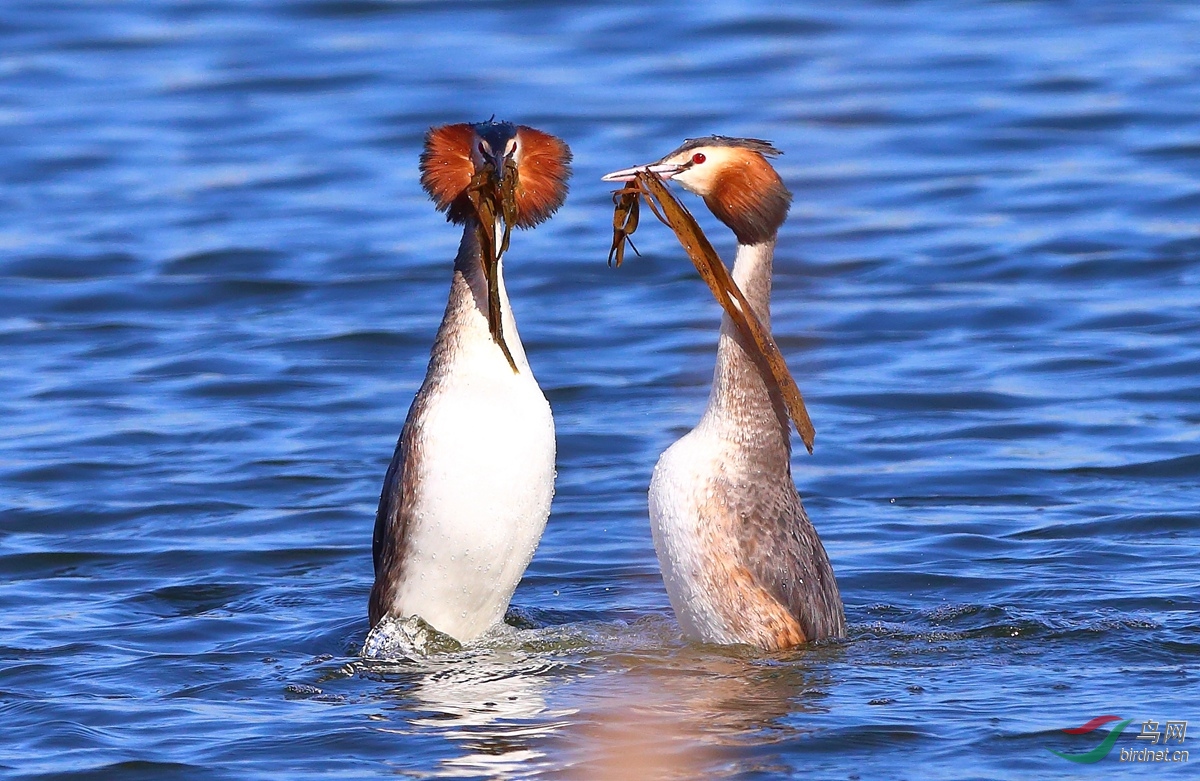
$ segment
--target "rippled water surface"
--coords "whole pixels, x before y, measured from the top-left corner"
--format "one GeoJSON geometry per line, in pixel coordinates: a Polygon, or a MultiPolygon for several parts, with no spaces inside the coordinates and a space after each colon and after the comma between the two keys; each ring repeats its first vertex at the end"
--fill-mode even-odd
{"type": "MultiPolygon", "coordinates": [[[[1043,2],[944,3],[272,2],[11,2],[0,7],[0,572],[0,772],[14,777],[127,779],[455,777],[476,778],[1051,778],[1089,772],[1049,752],[1087,753],[1104,732],[1061,733],[1105,713],[1133,720],[1116,748],[1139,748],[1142,721],[1200,721],[1200,12],[1193,3],[1043,2]],[[561,134],[576,152],[572,195],[552,222],[514,237],[507,277],[531,363],[554,408],[559,440],[557,493],[546,536],[513,601],[512,626],[482,645],[411,664],[363,663],[372,522],[380,484],[442,313],[457,235],[417,186],[416,160],[426,127],[495,115],[561,134]],[[796,198],[776,259],[774,327],[819,429],[815,455],[796,454],[794,475],[837,570],[852,632],[845,643],[775,656],[684,643],[668,606],[649,536],[645,491],[657,454],[698,420],[710,381],[719,311],[667,229],[644,219],[638,258],[606,268],[612,206],[601,173],[659,157],[686,137],[715,133],[769,138],[786,152],[778,166],[796,198]]],[[[1185,767],[1123,767],[1116,750],[1091,771],[1181,777],[1185,767]]],[[[732,239],[705,211],[701,220],[729,259],[732,239]]]]}

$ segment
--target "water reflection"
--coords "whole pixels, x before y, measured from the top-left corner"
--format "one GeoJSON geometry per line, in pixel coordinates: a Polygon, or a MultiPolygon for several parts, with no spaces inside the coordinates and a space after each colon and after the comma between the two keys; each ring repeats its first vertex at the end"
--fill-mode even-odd
{"type": "Polygon", "coordinates": [[[379,728],[402,736],[425,730],[443,736],[457,746],[459,753],[441,760],[441,768],[432,775],[439,777],[476,777],[507,778],[523,775],[546,760],[545,739],[561,727],[574,712],[571,708],[551,708],[546,694],[567,665],[551,655],[508,648],[475,648],[425,659],[388,662],[365,660],[359,663],[366,672],[398,683],[384,695],[401,700],[394,706],[407,722],[408,728],[379,728]]]}
{"type": "Polygon", "coordinates": [[[587,780],[713,777],[762,753],[762,745],[781,742],[802,732],[803,713],[821,712],[832,682],[828,663],[843,652],[836,646],[767,657],[748,648],[721,648],[684,644],[673,624],[661,619],[626,625],[571,625],[505,633],[490,645],[402,661],[359,660],[360,671],[394,683],[384,696],[395,701],[396,722],[379,730],[399,735],[436,734],[451,742],[455,751],[441,759],[435,777],[517,778],[536,774],[587,780]]]}
{"type": "Polygon", "coordinates": [[[688,646],[664,656],[657,653],[614,658],[610,661],[625,665],[604,676],[580,680],[573,688],[572,697],[580,706],[570,728],[559,732],[566,745],[553,752],[568,759],[554,776],[602,781],[621,779],[709,778],[737,771],[752,746],[758,746],[755,756],[762,757],[761,743],[781,742],[800,732],[794,725],[796,715],[824,709],[819,702],[831,682],[824,664],[814,671],[803,654],[789,658],[765,658],[747,651],[688,646]]]}

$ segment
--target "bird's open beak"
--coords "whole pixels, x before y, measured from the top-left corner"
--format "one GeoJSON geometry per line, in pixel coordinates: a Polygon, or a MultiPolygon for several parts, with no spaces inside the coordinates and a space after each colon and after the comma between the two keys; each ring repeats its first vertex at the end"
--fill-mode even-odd
{"type": "Polygon", "coordinates": [[[601,181],[612,182],[623,182],[632,181],[639,172],[646,171],[657,174],[661,179],[666,180],[685,169],[684,165],[663,163],[660,162],[623,169],[604,175],[601,181]]]}

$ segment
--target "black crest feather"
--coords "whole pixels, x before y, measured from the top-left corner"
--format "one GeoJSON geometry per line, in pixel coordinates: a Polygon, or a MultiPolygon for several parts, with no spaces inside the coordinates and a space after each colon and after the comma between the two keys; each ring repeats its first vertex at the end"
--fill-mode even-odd
{"type": "Polygon", "coordinates": [[[686,139],[682,145],[664,157],[664,160],[700,147],[731,147],[748,149],[768,157],[778,157],[783,153],[770,142],[760,139],[712,135],[706,137],[686,139]]]}

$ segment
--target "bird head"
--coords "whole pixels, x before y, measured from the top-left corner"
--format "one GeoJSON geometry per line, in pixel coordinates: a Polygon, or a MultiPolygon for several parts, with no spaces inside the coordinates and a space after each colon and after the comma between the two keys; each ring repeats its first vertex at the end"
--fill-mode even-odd
{"type": "Polygon", "coordinates": [[[474,214],[466,192],[476,174],[490,166],[496,172],[495,183],[510,185],[500,188],[504,195],[496,192],[496,202],[500,203],[502,197],[512,199],[501,212],[515,215],[514,226],[530,228],[548,219],[565,201],[572,156],[567,144],[556,137],[527,126],[489,120],[485,122],[452,124],[431,128],[427,133],[420,163],[421,184],[439,210],[446,212],[450,221],[463,224],[474,214]],[[505,181],[515,177],[515,183],[505,181]]]}
{"type": "Polygon", "coordinates": [[[499,282],[500,260],[507,248],[511,227],[530,228],[549,218],[566,199],[571,153],[566,144],[558,138],[527,126],[489,120],[485,122],[452,124],[429,129],[420,161],[421,184],[440,211],[444,211],[451,222],[475,226],[487,290],[487,317],[490,333],[515,373],[519,367],[504,339],[499,282]]]}
{"type": "Polygon", "coordinates": [[[792,197],[778,174],[766,158],[782,154],[771,143],[757,139],[710,136],[685,141],[681,146],[656,162],[612,172],[603,177],[603,181],[631,181],[639,171],[650,171],[665,180],[676,181],[687,190],[702,197],[713,214],[731,229],[742,244],[757,244],[773,239],[786,218],[792,197]]]}

